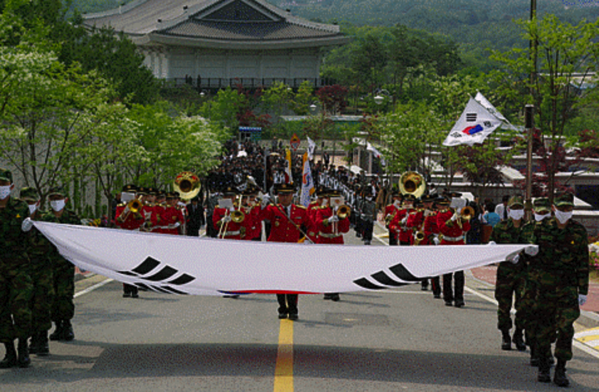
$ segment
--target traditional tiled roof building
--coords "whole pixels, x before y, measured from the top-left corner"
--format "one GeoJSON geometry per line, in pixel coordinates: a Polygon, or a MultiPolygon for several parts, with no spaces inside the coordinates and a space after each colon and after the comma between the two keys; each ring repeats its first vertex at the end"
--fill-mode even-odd
{"type": "Polygon", "coordinates": [[[136,0],[128,4],[107,12],[85,15],[86,24],[90,26],[111,26],[118,32],[122,31],[128,35],[146,57],[146,64],[157,77],[165,79],[191,79],[195,85],[202,87],[220,87],[224,84],[269,85],[274,80],[281,80],[290,85],[298,85],[304,80],[311,80],[318,86],[321,57],[321,47],[345,44],[349,39],[340,33],[338,26],[311,22],[294,16],[262,0],[136,0]]]}

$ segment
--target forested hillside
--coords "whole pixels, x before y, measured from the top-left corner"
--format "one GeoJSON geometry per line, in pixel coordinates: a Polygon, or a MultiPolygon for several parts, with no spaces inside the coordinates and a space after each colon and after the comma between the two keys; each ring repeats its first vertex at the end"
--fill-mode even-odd
{"type": "MultiPolygon", "coordinates": [[[[479,51],[489,48],[504,50],[511,47],[524,44],[518,35],[518,30],[511,21],[520,18],[528,18],[529,14],[530,0],[366,0],[267,0],[283,9],[288,9],[295,15],[313,20],[331,23],[380,26],[392,26],[399,23],[408,27],[448,35],[456,42],[462,46],[464,51],[479,51]]],[[[546,0],[537,2],[539,15],[549,12],[555,14],[562,20],[575,24],[584,18],[595,20],[599,15],[599,3],[582,0],[546,0]]],[[[131,0],[73,0],[73,6],[83,12],[92,12],[114,8],[131,0]]]]}

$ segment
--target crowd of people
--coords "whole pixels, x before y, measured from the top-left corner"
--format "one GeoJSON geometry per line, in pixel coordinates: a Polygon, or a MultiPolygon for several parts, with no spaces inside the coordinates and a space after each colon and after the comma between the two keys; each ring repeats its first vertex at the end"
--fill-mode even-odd
{"type": "MultiPolygon", "coordinates": [[[[572,219],[573,195],[566,194],[556,197],[553,204],[543,197],[534,200],[532,220],[524,220],[524,204],[521,196],[505,197],[497,207],[488,199],[484,203],[466,202],[457,192],[401,192],[375,176],[368,179],[345,168],[320,162],[311,165],[316,191],[308,207],[296,202],[297,184],[301,183],[302,160],[293,160],[291,173],[283,150],[274,145],[268,151],[256,144],[230,142],[218,168],[210,172],[202,185],[185,194],[188,204],[183,203],[179,193],[126,185],[117,196],[113,208],[112,223],[116,228],[165,234],[198,236],[205,225],[207,236],[220,239],[295,243],[305,241],[320,244],[342,244],[351,227],[366,245],[370,245],[377,216],[381,213],[390,246],[440,246],[473,244],[490,241],[494,243],[527,243],[540,245],[538,254],[522,254],[498,266],[495,296],[498,302],[498,327],[502,335],[501,349],[508,350],[514,345],[523,352],[530,346],[531,364],[538,367],[538,382],[551,382],[550,369],[552,357],[558,358],[553,381],[560,386],[569,385],[565,365],[572,357],[573,324],[586,300],[588,289],[588,257],[586,229],[572,219]],[[510,314],[513,296],[517,315],[513,323],[510,314]],[[551,342],[556,341],[555,353],[551,352],[551,342]]],[[[0,363],[0,368],[30,366],[29,354],[49,355],[48,333],[54,321],[55,328],[49,339],[68,341],[75,338],[71,320],[73,316],[74,267],[60,256],[54,247],[32,224],[32,220],[74,224],[82,224],[77,215],[66,209],[68,199],[61,188],[53,188],[49,194],[50,209],[45,212],[39,211],[40,197],[33,188],[22,188],[19,199],[10,196],[14,186],[11,172],[0,168],[0,222],[4,222],[0,242],[6,251],[0,264],[0,341],[6,346],[6,356],[0,363]]],[[[446,306],[464,307],[464,271],[421,280],[421,289],[427,290],[430,283],[434,298],[442,298],[446,306]]],[[[297,293],[277,294],[279,319],[297,320],[299,316],[297,293]]],[[[139,298],[138,286],[125,284],[122,297],[139,298]]],[[[340,301],[340,293],[324,293],[324,300],[340,301]]],[[[237,298],[238,294],[228,292],[227,297],[237,298]]]]}

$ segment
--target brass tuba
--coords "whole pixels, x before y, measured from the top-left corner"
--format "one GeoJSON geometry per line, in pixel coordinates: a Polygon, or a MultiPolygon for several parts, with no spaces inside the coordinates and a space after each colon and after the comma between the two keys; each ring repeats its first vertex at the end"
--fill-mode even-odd
{"type": "Polygon", "coordinates": [[[127,203],[127,207],[131,212],[135,213],[139,212],[142,208],[143,207],[143,203],[138,199],[136,198],[127,203]]]}
{"type": "Polygon", "coordinates": [[[465,220],[469,220],[473,217],[475,213],[474,209],[470,206],[465,206],[460,210],[460,214],[461,218],[465,220]]]}
{"type": "Polygon", "coordinates": [[[426,184],[424,178],[420,173],[409,171],[402,174],[399,180],[399,189],[402,195],[412,194],[416,198],[420,198],[424,193],[426,189],[426,184]]]}
{"type": "Polygon", "coordinates": [[[199,194],[200,188],[200,180],[198,176],[193,173],[188,171],[184,171],[177,175],[173,185],[174,191],[178,192],[182,200],[186,201],[191,199],[195,197],[199,194]]]}
{"type": "Polygon", "coordinates": [[[345,219],[345,218],[350,216],[351,214],[351,209],[349,206],[345,205],[342,205],[337,208],[337,215],[339,218],[340,219],[345,219]]]}

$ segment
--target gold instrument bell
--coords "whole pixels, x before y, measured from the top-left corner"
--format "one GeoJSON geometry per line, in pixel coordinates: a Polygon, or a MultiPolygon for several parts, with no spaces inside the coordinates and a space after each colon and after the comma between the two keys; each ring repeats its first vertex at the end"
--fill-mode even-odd
{"type": "Polygon", "coordinates": [[[132,199],[127,205],[127,207],[131,212],[136,213],[140,211],[142,209],[143,205],[140,199],[132,199]]]}
{"type": "Polygon", "coordinates": [[[426,189],[426,184],[424,178],[420,173],[409,171],[402,174],[399,180],[399,189],[402,195],[411,194],[416,198],[420,198],[424,193],[426,189]]]}
{"type": "Polygon", "coordinates": [[[338,207],[337,211],[337,215],[339,218],[340,219],[345,219],[345,218],[350,216],[351,214],[351,209],[349,206],[345,205],[342,205],[338,207]]]}
{"type": "Polygon", "coordinates": [[[179,193],[181,199],[187,201],[192,199],[198,195],[200,190],[200,180],[198,176],[193,173],[188,171],[184,171],[177,175],[173,185],[174,191],[179,193]]]}
{"type": "Polygon", "coordinates": [[[465,206],[460,210],[460,214],[461,218],[465,220],[469,220],[473,217],[475,213],[474,209],[470,206],[465,206]]]}

